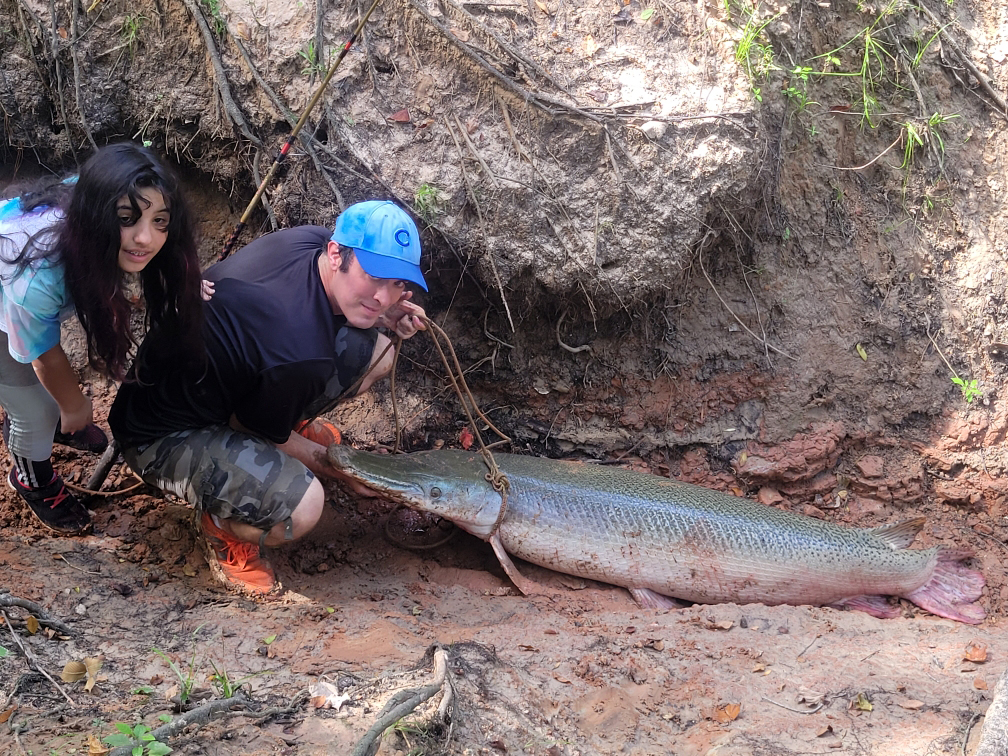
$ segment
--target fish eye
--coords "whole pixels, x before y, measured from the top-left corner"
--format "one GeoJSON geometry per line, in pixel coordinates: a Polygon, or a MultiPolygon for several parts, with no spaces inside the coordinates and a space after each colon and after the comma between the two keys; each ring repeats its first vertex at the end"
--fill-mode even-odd
{"type": "Polygon", "coordinates": [[[439,498],[441,495],[441,489],[438,487],[431,487],[430,494],[431,498],[439,498]]]}

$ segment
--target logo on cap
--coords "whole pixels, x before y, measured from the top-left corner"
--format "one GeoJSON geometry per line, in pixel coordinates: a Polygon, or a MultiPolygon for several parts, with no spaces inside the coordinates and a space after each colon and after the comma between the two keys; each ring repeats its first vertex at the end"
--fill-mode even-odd
{"type": "Polygon", "coordinates": [[[408,229],[399,229],[394,236],[396,242],[401,246],[405,248],[410,246],[410,235],[408,229]]]}

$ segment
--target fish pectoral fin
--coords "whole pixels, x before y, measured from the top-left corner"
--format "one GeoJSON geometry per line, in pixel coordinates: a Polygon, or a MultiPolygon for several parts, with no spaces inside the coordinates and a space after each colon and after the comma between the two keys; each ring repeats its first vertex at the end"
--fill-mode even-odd
{"type": "Polygon", "coordinates": [[[845,609],[862,611],[874,617],[883,619],[899,617],[901,613],[899,606],[890,603],[885,596],[869,595],[863,595],[845,598],[828,605],[837,609],[845,609]]]}
{"type": "Polygon", "coordinates": [[[524,595],[536,594],[545,592],[543,588],[535,582],[524,577],[518,570],[503,547],[499,534],[495,533],[490,539],[490,543],[503,569],[518,590],[524,595]]]}
{"type": "Polygon", "coordinates": [[[649,589],[641,588],[632,588],[628,589],[635,600],[641,608],[650,609],[680,609],[688,605],[686,602],[682,602],[672,597],[663,595],[649,589]]]}

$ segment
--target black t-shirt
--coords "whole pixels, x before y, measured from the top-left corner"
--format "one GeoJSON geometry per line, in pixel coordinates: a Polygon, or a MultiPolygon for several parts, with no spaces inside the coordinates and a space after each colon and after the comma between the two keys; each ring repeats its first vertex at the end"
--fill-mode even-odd
{"type": "Polygon", "coordinates": [[[299,420],[315,415],[351,385],[370,363],[377,332],[349,327],[344,316],[334,314],[318,273],[317,261],[332,232],[322,227],[305,226],[267,234],[206,271],[204,277],[216,283],[211,301],[205,303],[203,332],[208,360],[201,374],[171,357],[170,335],[154,330],[146,336],[127,381],[120,388],[108,418],[114,436],[125,446],[134,446],[182,430],[228,423],[232,414],[249,430],[275,443],[283,443],[299,420]]]}

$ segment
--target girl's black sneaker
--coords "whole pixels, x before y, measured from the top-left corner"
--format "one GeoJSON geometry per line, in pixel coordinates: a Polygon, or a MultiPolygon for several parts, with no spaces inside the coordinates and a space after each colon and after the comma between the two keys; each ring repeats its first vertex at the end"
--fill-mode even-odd
{"type": "Polygon", "coordinates": [[[62,433],[60,424],[58,423],[54,437],[54,443],[76,449],[89,452],[100,453],[104,451],[108,445],[108,438],[102,429],[92,422],[84,428],[73,433],[62,433]]]}
{"type": "Polygon", "coordinates": [[[67,488],[60,476],[56,475],[48,485],[37,488],[31,488],[23,485],[17,477],[16,470],[12,467],[8,475],[8,484],[28,505],[32,512],[43,525],[60,534],[69,535],[79,534],[90,528],[91,519],[87,510],[67,488]]]}

